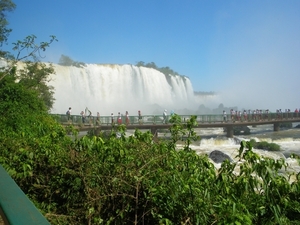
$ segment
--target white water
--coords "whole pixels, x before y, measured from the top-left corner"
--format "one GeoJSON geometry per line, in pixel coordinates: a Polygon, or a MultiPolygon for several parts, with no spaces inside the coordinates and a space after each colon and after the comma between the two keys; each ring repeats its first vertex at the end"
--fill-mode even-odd
{"type": "Polygon", "coordinates": [[[68,106],[72,107],[72,114],[78,114],[87,107],[91,110],[94,116],[99,111],[101,115],[109,115],[113,113],[116,115],[119,111],[123,114],[128,110],[130,115],[137,115],[137,111],[141,110],[142,114],[153,114],[154,111],[162,112],[163,109],[174,110],[185,108],[196,108],[193,88],[189,78],[181,76],[166,76],[162,73],[154,69],[129,65],[108,65],[88,64],[83,68],[54,65],[55,72],[52,76],[52,80],[49,84],[55,87],[55,92],[54,96],[56,100],[53,108],[52,113],[66,113],[68,106]]]}
{"type": "MultiPolygon", "coordinates": [[[[222,128],[201,129],[197,131],[201,138],[198,145],[190,146],[199,154],[205,154],[209,155],[212,151],[217,150],[221,151],[229,156],[235,161],[238,154],[238,150],[240,147],[240,141],[243,140],[249,141],[250,139],[254,139],[258,142],[262,141],[266,141],[270,143],[275,143],[279,145],[281,149],[279,152],[269,151],[257,149],[252,150],[261,156],[276,159],[282,158],[285,159],[289,166],[288,171],[300,172],[300,167],[298,163],[295,159],[288,157],[293,153],[294,153],[300,156],[300,129],[292,129],[282,130],[275,133],[272,129],[272,125],[263,125],[265,126],[249,127],[251,134],[242,136],[236,136],[233,138],[227,138],[222,128]]],[[[215,163],[212,161],[217,169],[220,167],[221,163],[215,163]]],[[[297,126],[294,123],[293,126],[297,126]]]]}

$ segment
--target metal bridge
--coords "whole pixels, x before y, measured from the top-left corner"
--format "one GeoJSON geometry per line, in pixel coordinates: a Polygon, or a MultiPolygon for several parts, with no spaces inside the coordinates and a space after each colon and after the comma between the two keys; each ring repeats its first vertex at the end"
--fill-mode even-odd
{"type": "MultiPolygon", "coordinates": [[[[54,116],[58,122],[64,125],[68,125],[72,124],[82,131],[87,131],[93,129],[98,130],[110,130],[119,125],[124,124],[126,125],[126,129],[149,129],[153,135],[157,135],[157,130],[162,129],[167,129],[171,127],[171,123],[164,123],[163,116],[157,115],[145,115],[140,118],[137,116],[129,116],[127,122],[125,116],[118,117],[102,116],[97,117],[95,116],[85,117],[85,122],[82,121],[82,116],[78,115],[73,115],[69,116],[62,114],[55,114],[54,116]]],[[[221,114],[215,115],[197,115],[197,121],[198,125],[194,128],[216,128],[221,127],[226,128],[227,133],[227,137],[233,137],[233,133],[234,127],[245,126],[255,126],[269,124],[273,124],[274,131],[280,131],[280,124],[300,122],[300,113],[269,113],[267,114],[260,114],[243,116],[229,115],[225,117],[221,114]]],[[[186,123],[190,117],[190,115],[180,115],[182,123],[186,123]]],[[[169,121],[170,117],[169,115],[165,121],[169,121]]]]}

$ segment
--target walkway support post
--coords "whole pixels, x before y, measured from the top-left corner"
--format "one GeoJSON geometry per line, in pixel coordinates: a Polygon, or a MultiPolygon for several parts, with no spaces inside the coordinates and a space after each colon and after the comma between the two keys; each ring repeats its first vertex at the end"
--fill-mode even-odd
{"type": "Polygon", "coordinates": [[[275,131],[279,131],[280,129],[280,123],[274,123],[273,126],[273,130],[275,131]]]}
{"type": "Polygon", "coordinates": [[[158,136],[157,131],[157,127],[151,127],[151,129],[150,129],[152,134],[154,138],[157,138],[158,136]]]}
{"type": "Polygon", "coordinates": [[[227,126],[226,130],[227,128],[227,137],[232,138],[233,138],[233,126],[227,126]]]}

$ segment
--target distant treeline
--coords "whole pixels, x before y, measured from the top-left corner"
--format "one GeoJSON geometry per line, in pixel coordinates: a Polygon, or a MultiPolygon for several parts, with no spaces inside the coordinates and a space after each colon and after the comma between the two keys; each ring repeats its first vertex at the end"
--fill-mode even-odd
{"type": "Polygon", "coordinates": [[[154,62],[148,63],[142,62],[144,61],[140,61],[135,65],[138,66],[139,66],[151,68],[155,69],[161,72],[166,75],[180,75],[179,73],[173,70],[169,67],[168,66],[164,67],[158,67],[154,62]]]}
{"type": "Polygon", "coordinates": [[[78,68],[86,66],[86,64],[82,62],[75,61],[68,56],[62,54],[60,58],[58,64],[60,65],[67,66],[71,66],[80,67],[78,68]]]}

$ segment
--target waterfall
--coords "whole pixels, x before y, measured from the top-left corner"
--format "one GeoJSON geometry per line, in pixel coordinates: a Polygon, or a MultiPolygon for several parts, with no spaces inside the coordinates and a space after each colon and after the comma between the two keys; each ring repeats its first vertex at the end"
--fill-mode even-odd
{"type": "Polygon", "coordinates": [[[88,64],[84,67],[80,68],[72,66],[64,66],[53,64],[55,72],[51,77],[49,84],[55,88],[54,98],[56,99],[51,113],[65,113],[69,107],[72,107],[72,114],[78,114],[87,107],[91,110],[94,116],[98,111],[102,115],[109,115],[113,112],[115,116],[118,112],[125,115],[125,111],[129,111],[129,115],[137,115],[137,111],[141,110],[142,114],[152,114],[156,111],[162,112],[163,109],[172,110],[179,110],[184,108],[193,109],[196,107],[193,88],[191,82],[187,77],[175,75],[166,75],[155,69],[130,65],[110,65],[88,64]]]}

